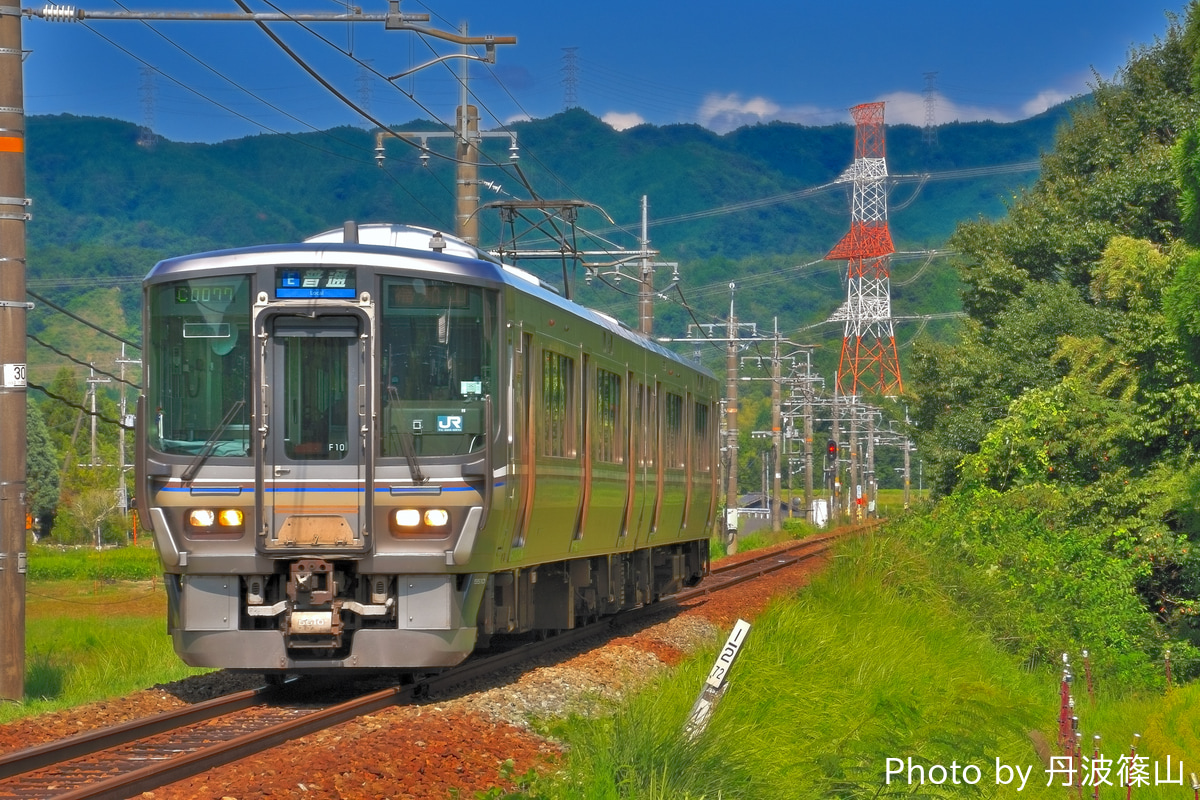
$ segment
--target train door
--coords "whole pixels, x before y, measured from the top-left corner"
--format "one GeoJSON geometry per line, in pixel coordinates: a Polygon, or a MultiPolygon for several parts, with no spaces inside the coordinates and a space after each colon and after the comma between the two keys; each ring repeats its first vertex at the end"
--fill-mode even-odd
{"type": "Polygon", "coordinates": [[[270,390],[264,393],[267,428],[264,450],[264,479],[268,508],[264,509],[266,548],[355,549],[363,547],[369,489],[367,482],[366,336],[360,336],[361,320],[352,316],[279,316],[267,321],[268,335],[263,368],[270,390]]]}

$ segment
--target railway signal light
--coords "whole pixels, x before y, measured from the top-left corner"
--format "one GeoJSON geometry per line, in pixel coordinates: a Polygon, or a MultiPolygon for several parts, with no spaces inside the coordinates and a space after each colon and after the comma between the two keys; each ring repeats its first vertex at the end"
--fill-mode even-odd
{"type": "Polygon", "coordinates": [[[836,456],[838,452],[838,443],[834,440],[830,439],[827,444],[827,453],[831,456],[836,456]]]}

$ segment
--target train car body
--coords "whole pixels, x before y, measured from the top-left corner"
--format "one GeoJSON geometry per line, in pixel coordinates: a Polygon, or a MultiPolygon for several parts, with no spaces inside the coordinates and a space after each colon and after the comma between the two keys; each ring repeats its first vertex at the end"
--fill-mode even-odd
{"type": "Polygon", "coordinates": [[[565,300],[543,284],[460,241],[425,228],[349,224],[298,244],[254,247],[167,259],[144,279],[146,366],[138,417],[137,500],[140,516],[151,526],[165,573],[170,635],[186,664],[276,673],[358,669],[428,671],[452,666],[496,634],[572,628],[578,621],[653,600],[699,580],[708,571],[708,540],[716,512],[717,382],[712,374],[597,312],[565,300]]]}

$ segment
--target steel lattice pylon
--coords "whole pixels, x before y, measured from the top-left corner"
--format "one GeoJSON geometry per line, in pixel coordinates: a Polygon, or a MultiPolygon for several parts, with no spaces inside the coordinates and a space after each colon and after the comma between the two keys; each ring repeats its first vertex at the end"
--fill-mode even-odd
{"type": "Polygon", "coordinates": [[[884,128],[884,103],[861,104],[851,109],[856,125],[854,164],[837,181],[853,183],[851,231],[826,255],[826,260],[846,260],[848,264],[847,302],[834,318],[844,320],[844,337],[837,378],[838,393],[852,396],[867,391],[881,395],[895,395],[903,391],[890,306],[890,256],[894,251],[887,220],[886,185],[887,174],[884,128]]]}

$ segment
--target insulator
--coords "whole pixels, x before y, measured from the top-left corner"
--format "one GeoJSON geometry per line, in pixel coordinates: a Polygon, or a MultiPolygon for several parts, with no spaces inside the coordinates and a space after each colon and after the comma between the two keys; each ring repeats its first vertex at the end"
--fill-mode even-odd
{"type": "Polygon", "coordinates": [[[41,16],[48,21],[57,22],[76,22],[82,20],[82,14],[73,6],[69,5],[47,4],[41,12],[41,16]]]}

